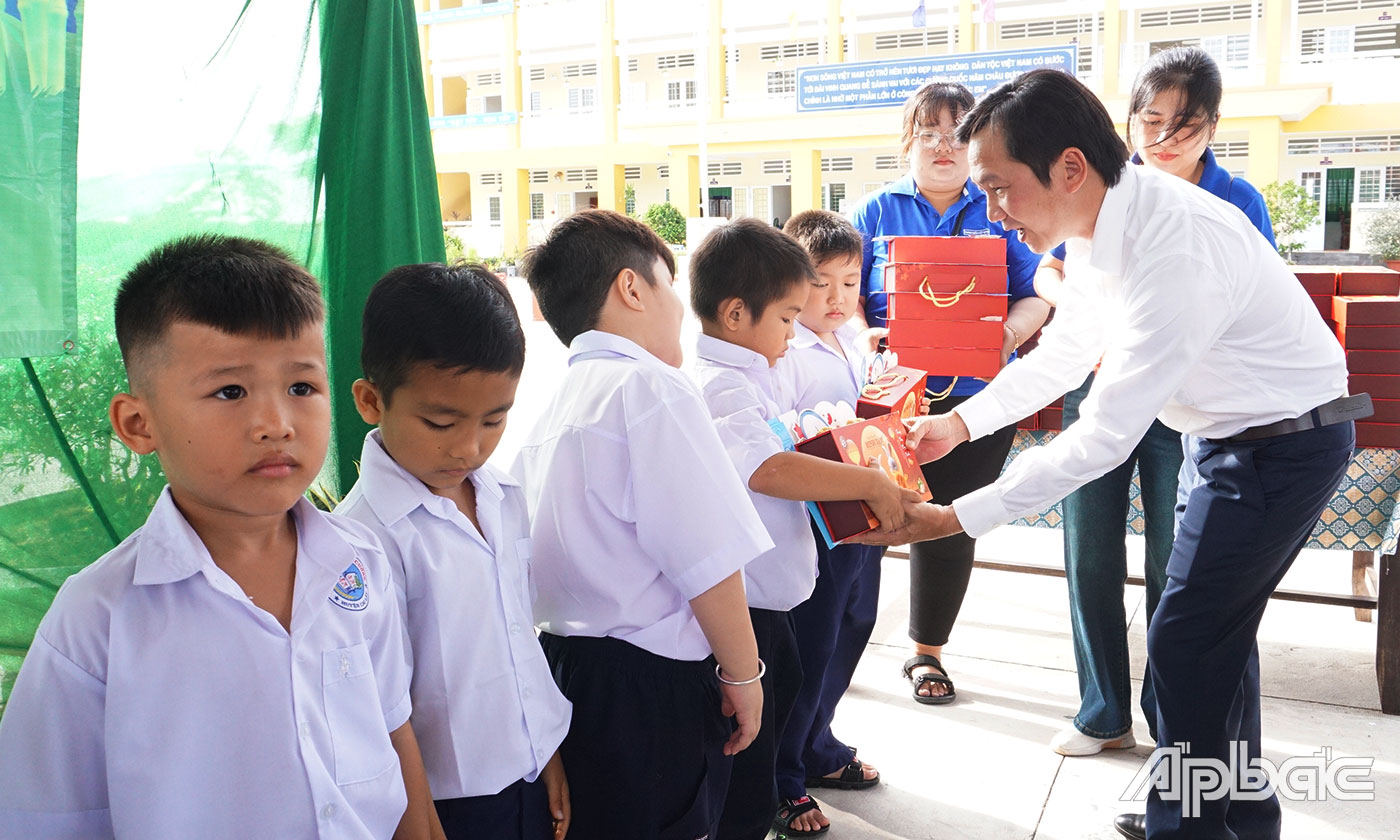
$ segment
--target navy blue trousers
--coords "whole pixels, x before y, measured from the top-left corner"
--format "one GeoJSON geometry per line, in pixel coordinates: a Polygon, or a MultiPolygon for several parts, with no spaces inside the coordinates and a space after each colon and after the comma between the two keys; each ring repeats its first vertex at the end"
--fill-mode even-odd
{"type": "Polygon", "coordinates": [[[517,781],[496,794],[434,801],[434,805],[448,840],[553,840],[553,823],[549,810],[548,793],[543,780],[538,779],[534,782],[517,781]]]}
{"type": "MultiPolygon", "coordinates": [[[[1184,757],[1228,762],[1237,743],[1251,760],[1259,756],[1261,735],[1259,669],[1256,633],[1269,597],[1302,548],[1346,471],[1354,445],[1354,425],[1349,422],[1256,441],[1234,443],[1188,438],[1187,455],[1195,469],[1183,469],[1185,505],[1167,569],[1167,583],[1147,635],[1149,669],[1157,700],[1159,749],[1185,743],[1184,757]]],[[[1148,791],[1147,828],[1151,840],[1276,840],[1281,834],[1281,812],[1276,795],[1206,800],[1180,784],[1184,796],[1166,795],[1156,786],[1148,791]]]]}
{"type": "Polygon", "coordinates": [[[837,704],[849,685],[875,625],[880,581],[881,547],[843,544],[829,550],[818,534],[818,578],[811,598],[791,610],[803,676],[803,681],[778,746],[777,775],[778,793],[781,799],[796,799],[806,794],[805,778],[833,773],[851,761],[852,750],[833,735],[831,724],[837,704]]]}

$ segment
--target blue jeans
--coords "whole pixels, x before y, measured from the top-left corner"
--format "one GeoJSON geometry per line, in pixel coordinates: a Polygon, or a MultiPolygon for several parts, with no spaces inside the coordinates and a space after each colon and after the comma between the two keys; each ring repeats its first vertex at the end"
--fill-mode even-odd
{"type": "MultiPolygon", "coordinates": [[[[1082,733],[1097,738],[1117,738],[1132,729],[1130,669],[1126,620],[1123,603],[1127,571],[1125,532],[1134,464],[1138,468],[1145,521],[1146,620],[1151,621],[1165,584],[1167,563],[1172,549],[1179,474],[1183,462],[1182,437],[1156,419],[1126,461],[1103,476],[1077,489],[1064,500],[1064,543],[1073,642],[1081,703],[1073,724],[1082,733]]],[[[1084,384],[1064,397],[1064,427],[1079,419],[1079,408],[1093,381],[1092,373],[1084,384]]],[[[1145,667],[1141,706],[1154,738],[1157,718],[1154,692],[1145,667]]]]}

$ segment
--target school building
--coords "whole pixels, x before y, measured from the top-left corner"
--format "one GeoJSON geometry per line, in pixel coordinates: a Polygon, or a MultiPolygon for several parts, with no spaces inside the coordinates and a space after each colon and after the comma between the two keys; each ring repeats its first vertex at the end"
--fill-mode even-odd
{"type": "Polygon", "coordinates": [[[1259,186],[1284,179],[1300,182],[1322,206],[1320,222],[1304,235],[1308,249],[1365,250],[1365,219],[1385,201],[1400,201],[1400,0],[1260,0],[1207,4],[1166,0],[949,0],[569,0],[420,0],[418,19],[445,223],[482,256],[514,255],[541,237],[550,224],[578,208],[599,207],[638,212],[667,200],[689,217],[751,216],[781,222],[795,212],[819,206],[838,210],[905,173],[897,151],[900,103],[879,104],[873,92],[889,68],[960,67],[987,53],[1041,58],[1067,54],[1078,77],[1100,95],[1121,127],[1134,74],[1148,55],[1176,45],[1198,45],[1213,55],[1222,67],[1226,90],[1214,150],[1224,167],[1259,186]],[[830,106],[813,80],[858,79],[848,107],[830,106]]]}

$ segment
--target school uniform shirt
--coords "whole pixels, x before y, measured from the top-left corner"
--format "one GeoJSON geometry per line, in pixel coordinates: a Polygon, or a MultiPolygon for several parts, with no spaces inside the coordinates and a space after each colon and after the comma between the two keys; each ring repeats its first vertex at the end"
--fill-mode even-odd
{"type": "Polygon", "coordinates": [[[292,510],[298,537],[290,634],[218,567],[165,489],[142,528],[62,586],[35,637],[0,725],[0,834],[10,837],[248,838],[253,837],[385,838],[393,834],[407,803],[398,757],[388,736],[410,718],[409,674],[398,608],[385,556],[371,533],[359,523],[324,515],[303,499],[292,510]]]}
{"type": "MultiPolygon", "coordinates": [[[[1260,191],[1242,177],[1235,177],[1218,164],[1213,151],[1207,147],[1202,158],[1204,164],[1201,176],[1196,186],[1238,208],[1267,240],[1271,246],[1277,246],[1266,203],[1260,191]]],[[[1051,255],[1063,261],[1066,256],[1065,245],[1061,244],[1051,251],[1051,255]]],[[[1134,153],[1130,161],[1136,165],[1142,165],[1140,154],[1134,153]]]]}
{"type": "Polygon", "coordinates": [[[480,532],[452,501],[436,495],[389,456],[376,429],[368,434],[363,447],[359,480],[335,511],[369,526],[384,546],[411,647],[413,724],[435,800],[492,795],[521,779],[534,782],[567,734],[571,705],[558,690],[535,633],[529,582],[530,540],[524,493],[514,478],[488,464],[470,474],[480,532]]]}
{"type": "Polygon", "coordinates": [[[1106,191],[1091,241],[1071,240],[1057,316],[1044,332],[1036,352],[1002,371],[986,390],[956,408],[974,440],[1029,414],[1080,383],[1102,354],[1103,360],[1077,421],[1048,444],[1020,455],[995,483],[955,500],[954,509],[967,534],[977,538],[998,524],[1042,508],[1124,461],[1156,416],[1172,429],[1205,438],[1226,438],[1247,428],[1295,417],[1346,393],[1347,374],[1342,350],[1283,261],[1245,215],[1184,180],[1141,166],[1125,166],[1119,183],[1106,191]]]}
{"type": "Polygon", "coordinates": [[[817,550],[804,503],[757,493],[747,487],[754,472],[769,458],[785,450],[782,442],[769,422],[794,406],[776,373],[764,356],[744,347],[700,333],[696,337],[695,355],[690,372],[699,386],[718,435],[774,545],[743,568],[749,607],[786,612],[806,600],[814,589],[817,574],[817,550]]]}
{"type": "Polygon", "coordinates": [[[712,651],[688,603],[774,547],[721,443],[697,389],[686,376],[626,338],[597,330],[577,335],[570,347],[570,366],[552,402],[520,450],[512,472],[525,488],[532,525],[532,570],[537,591],[535,613],[539,627],[552,634],[617,638],[660,656],[680,660],[702,660],[712,651]]]}
{"type": "Polygon", "coordinates": [[[798,322],[794,326],[794,337],[789,340],[789,349],[775,369],[788,390],[793,394],[794,406],[800,410],[813,408],[819,401],[845,401],[854,408],[859,396],[864,377],[865,357],[854,347],[858,331],[852,323],[844,324],[833,332],[841,348],[840,352],[823,341],[815,332],[798,322]]]}
{"type": "MultiPolygon", "coordinates": [[[[1014,231],[1007,231],[1000,222],[992,222],[987,218],[985,193],[968,178],[962,196],[941,215],[919,191],[911,173],[864,198],[851,213],[851,222],[864,235],[861,293],[865,300],[865,313],[869,327],[881,327],[886,325],[887,299],[884,283],[884,267],[888,261],[888,241],[882,237],[902,235],[937,236],[996,236],[1005,239],[1008,271],[1009,303],[1034,295],[1034,276],[1040,257],[1029,250],[1014,231]]],[[[953,384],[951,395],[960,396],[976,393],[984,388],[986,383],[973,377],[959,377],[954,385],[952,377],[939,376],[939,371],[929,371],[928,390],[940,393],[953,384]]]]}

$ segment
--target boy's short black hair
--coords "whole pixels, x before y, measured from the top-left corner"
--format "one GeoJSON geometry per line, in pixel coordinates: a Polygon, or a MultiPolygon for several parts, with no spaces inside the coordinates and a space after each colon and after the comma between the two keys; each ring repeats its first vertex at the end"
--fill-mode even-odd
{"type": "Polygon", "coordinates": [[[783,227],[783,232],[797,241],[807,252],[816,267],[832,259],[862,260],[864,240],[861,233],[844,217],[832,211],[816,209],[801,212],[791,217],[783,227]]]}
{"type": "Polygon", "coordinates": [[[671,274],[675,274],[675,259],[669,247],[652,229],[640,221],[609,210],[587,210],[570,215],[556,224],[542,243],[526,252],[521,266],[544,318],[559,339],[567,345],[578,335],[595,327],[611,285],[623,269],[634,270],[653,285],[658,281],[652,270],[656,260],[662,260],[671,274]]]}
{"type": "Polygon", "coordinates": [[[211,327],[226,333],[277,339],[296,338],[304,327],[324,321],[324,304],[318,282],[285,251],[266,242],[246,238],[205,233],[185,236],[158,246],[129,271],[120,284],[114,307],[116,336],[130,380],[139,373],[151,348],[160,341],[172,323],[186,321],[211,327]]]}
{"type": "Polygon", "coordinates": [[[692,308],[702,320],[714,321],[718,318],[720,304],[726,299],[739,298],[749,310],[751,318],[758,319],[769,305],[790,291],[794,285],[805,283],[816,277],[812,262],[807,253],[796,240],[768,224],[753,217],[745,217],[716,228],[707,235],[691,256],[688,269],[692,308]]]}
{"type": "Polygon", "coordinates": [[[1118,182],[1128,158],[1128,152],[1103,104],[1082,82],[1059,70],[1041,69],[1028,72],[993,89],[967,113],[956,128],[958,142],[968,143],[974,135],[990,127],[1000,135],[1010,158],[1028,166],[1043,185],[1049,185],[1050,166],[1066,148],[1075,147],[1082,151],[1088,163],[1110,188],[1118,182]]]}
{"type": "Polygon", "coordinates": [[[365,378],[376,386],[385,405],[407,379],[414,365],[426,364],[442,370],[522,373],[525,357],[525,337],[513,301],[504,283],[484,265],[468,263],[426,263],[401,266],[388,272],[373,287],[367,299],[362,320],[361,363],[365,378]]]}

